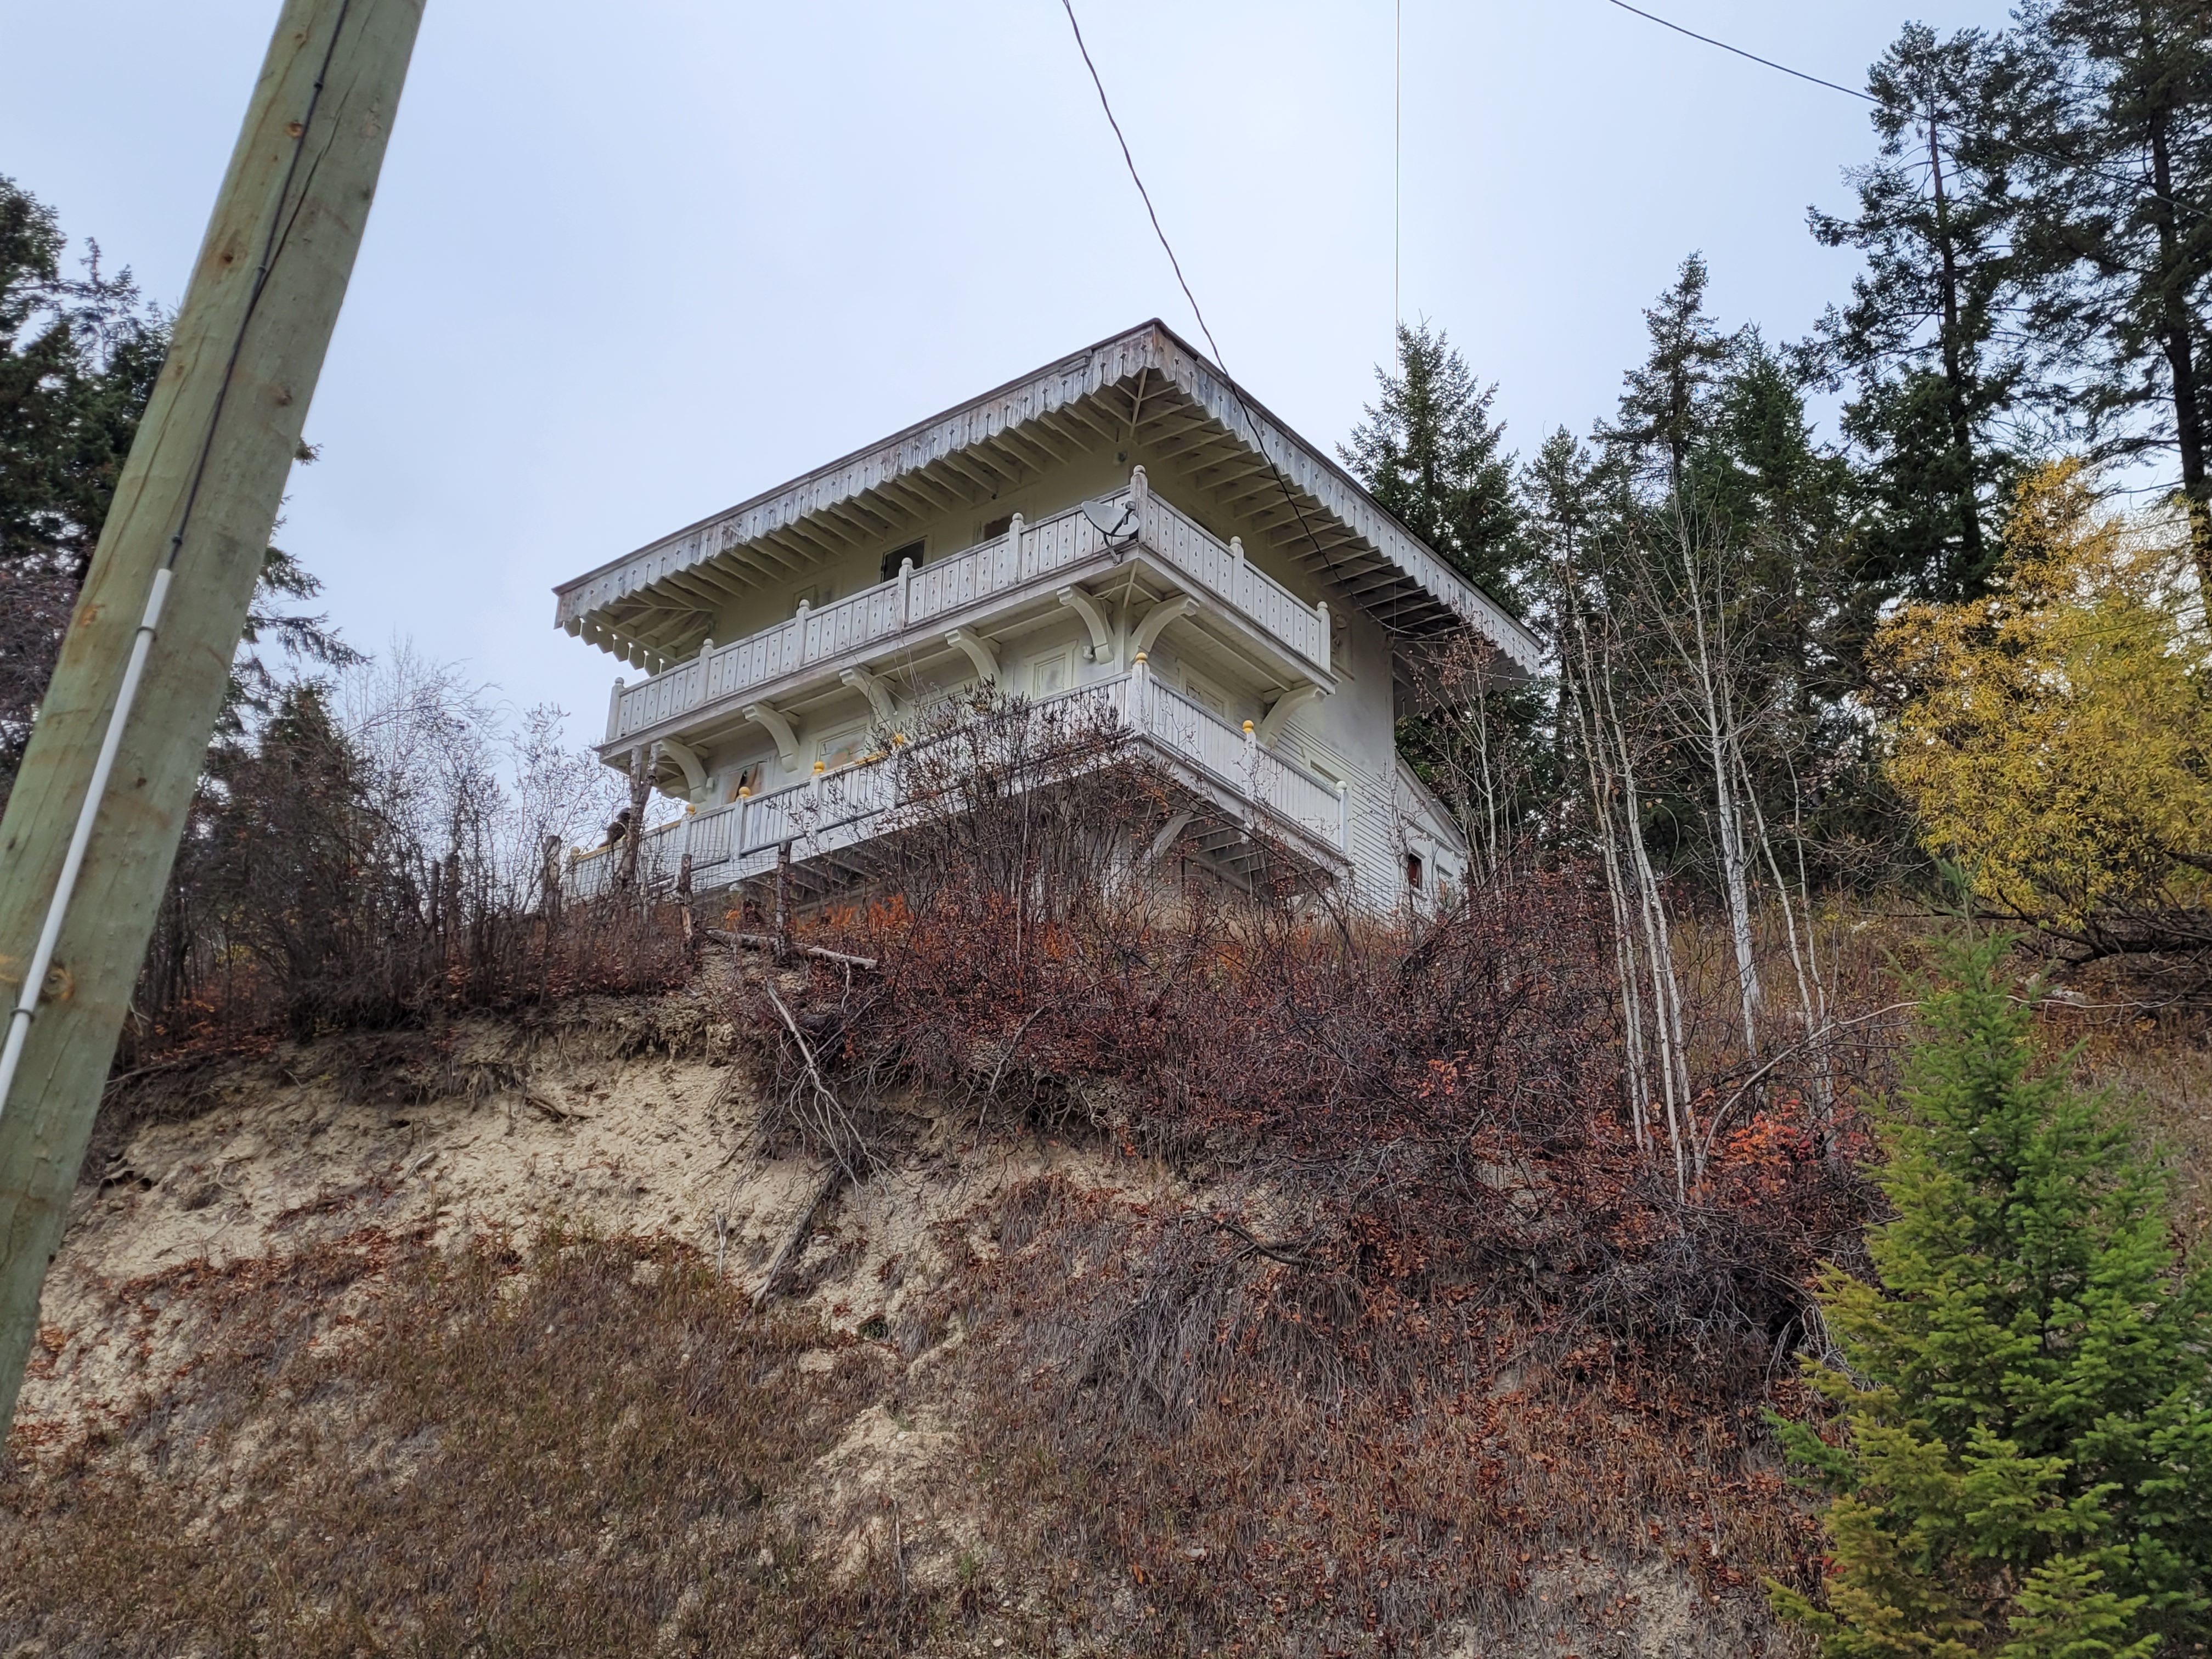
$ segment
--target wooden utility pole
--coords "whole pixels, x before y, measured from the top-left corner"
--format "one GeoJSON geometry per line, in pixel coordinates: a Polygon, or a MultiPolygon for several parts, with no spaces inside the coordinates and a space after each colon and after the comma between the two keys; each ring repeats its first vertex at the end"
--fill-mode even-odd
{"type": "Polygon", "coordinates": [[[15,1052],[12,1079],[0,1061],[0,1433],[9,1425],[33,1338],[44,1275],[58,1246],[118,1033],[165,887],[291,464],[356,254],[421,17],[422,0],[286,0],[173,330],[171,346],[128,459],[0,828],[0,988],[15,1052]],[[25,981],[35,976],[38,995],[24,1008],[25,981]]]}

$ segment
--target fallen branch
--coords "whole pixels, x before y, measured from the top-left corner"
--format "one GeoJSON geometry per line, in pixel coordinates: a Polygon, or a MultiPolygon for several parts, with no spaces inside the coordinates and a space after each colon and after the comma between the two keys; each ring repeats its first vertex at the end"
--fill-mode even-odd
{"type": "Polygon", "coordinates": [[[811,1233],[816,1213],[832,1194],[843,1171],[838,1163],[833,1159],[767,1267],[763,1279],[751,1297],[750,1307],[757,1312],[766,1304],[784,1267],[811,1233]]]}
{"type": "Polygon", "coordinates": [[[1040,1004],[1023,1022],[1013,1038],[1000,1058],[990,1081],[983,1093],[982,1105],[979,1111],[977,1134],[981,1133],[990,1099],[994,1096],[1007,1064],[1031,1024],[1050,1004],[1040,1004]]]}
{"type": "Polygon", "coordinates": [[[1722,1122],[1738,1103],[1782,1062],[1820,1042],[1838,1032],[1917,1006],[1914,1001],[1899,1002],[1854,1018],[1833,1021],[1780,1051],[1751,1073],[1712,1115],[1698,1150],[1701,1163],[1709,1158],[1722,1122]]]}
{"type": "Polygon", "coordinates": [[[765,951],[780,957],[787,954],[801,954],[872,971],[879,966],[878,959],[851,955],[817,946],[789,944],[771,936],[704,928],[705,938],[729,947],[765,951]]]}
{"type": "Polygon", "coordinates": [[[1319,1237],[1321,1230],[1316,1228],[1298,1239],[1272,1243],[1263,1240],[1237,1223],[1203,1211],[1188,1212],[1183,1218],[1200,1222],[1233,1235],[1243,1242],[1243,1248],[1237,1252],[1234,1259],[1256,1255],[1282,1265],[1304,1271],[1325,1271],[1328,1264],[1297,1252],[1319,1237]]]}
{"type": "Polygon", "coordinates": [[[783,1267],[811,1231],[814,1215],[844,1179],[860,1179],[848,1155],[848,1142],[858,1152],[858,1128],[821,1073],[814,1053],[793,1015],[772,986],[763,986],[796,1043],[821,1109],[817,1128],[825,1144],[830,1161],[817,1185],[770,1261],[751,1302],[756,1310],[766,1303],[783,1267]]]}

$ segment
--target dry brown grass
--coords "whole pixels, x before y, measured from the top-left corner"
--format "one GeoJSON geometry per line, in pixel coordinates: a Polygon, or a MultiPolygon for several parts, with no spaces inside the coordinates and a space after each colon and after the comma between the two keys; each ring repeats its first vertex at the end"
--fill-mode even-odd
{"type": "Polygon", "coordinates": [[[1786,1489],[1758,1414],[1764,1400],[1639,1354],[1635,1344],[1594,1338],[1562,1351],[1537,1318],[1477,1302],[1477,1287],[1419,1300],[1342,1271],[1310,1273],[1255,1257],[1240,1237],[1183,1213],[1152,1212],[1049,1179],[1010,1194],[988,1218],[1002,1255],[963,1279],[951,1298],[971,1334],[963,1356],[974,1403],[968,1429],[997,1511],[1011,1522],[998,1539],[1067,1651],[1294,1655],[1416,1650],[1453,1624],[1478,1632],[1477,1650],[1571,1630],[1588,1651],[1637,1652],[1631,1616],[1605,1614],[1642,1561],[1687,1602],[1704,1640],[1745,1655],[1797,1650],[1767,1620],[1756,1585],[1764,1573],[1803,1583],[1817,1542],[1808,1515],[1786,1489]]]}
{"type": "Polygon", "coordinates": [[[115,1318],[190,1297],[204,1324],[200,1358],[101,1432],[65,1446],[24,1446],[0,1488],[0,1652],[37,1640],[46,1655],[285,1654],[894,1654],[962,1617],[958,1597],[906,1591],[890,1562],[833,1580],[789,1506],[799,1479],[881,1386],[879,1354],[800,1317],[749,1322],[737,1291],[665,1242],[544,1239],[526,1258],[489,1243],[449,1259],[416,1240],[369,1234],[221,1272],[189,1267],[122,1289],[115,1318]],[[807,1351],[826,1351],[818,1370],[792,1363],[807,1351]],[[362,1310],[331,1321],[351,1291],[362,1310]]]}

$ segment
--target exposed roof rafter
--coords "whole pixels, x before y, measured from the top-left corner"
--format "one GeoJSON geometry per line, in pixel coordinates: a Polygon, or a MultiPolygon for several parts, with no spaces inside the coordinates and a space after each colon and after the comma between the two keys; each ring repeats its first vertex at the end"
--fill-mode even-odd
{"type": "Polygon", "coordinates": [[[1074,443],[1079,453],[1140,441],[1217,502],[1255,503],[1260,530],[1285,556],[1340,584],[1352,556],[1366,549],[1397,572],[1427,615],[1455,617],[1483,632],[1525,668],[1537,667],[1541,650],[1534,638],[1392,517],[1330,457],[1285,426],[1157,320],[1100,343],[562,584],[556,589],[556,624],[601,615],[646,587],[665,583],[707,562],[790,573],[782,549],[763,558],[763,543],[779,542],[805,561],[875,545],[896,534],[899,519],[966,509],[1068,459],[1054,440],[1074,443]],[[1279,471],[1296,501],[1269,512],[1262,496],[1279,471]]]}

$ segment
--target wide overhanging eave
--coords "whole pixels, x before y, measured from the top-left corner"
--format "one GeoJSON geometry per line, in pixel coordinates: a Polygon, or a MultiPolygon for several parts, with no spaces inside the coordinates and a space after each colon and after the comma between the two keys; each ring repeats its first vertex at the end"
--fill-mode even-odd
{"type": "Polygon", "coordinates": [[[557,587],[558,624],[643,667],[695,652],[726,600],[764,584],[797,578],[826,561],[887,545],[927,520],[975,508],[1082,454],[1141,447],[1164,497],[1202,517],[1233,518],[1319,587],[1366,611],[1396,636],[1424,637],[1470,626],[1523,672],[1536,672],[1540,649],[1528,632],[1421,543],[1334,463],[1291,433],[1162,325],[1153,323],[1073,356],[557,587]]]}

